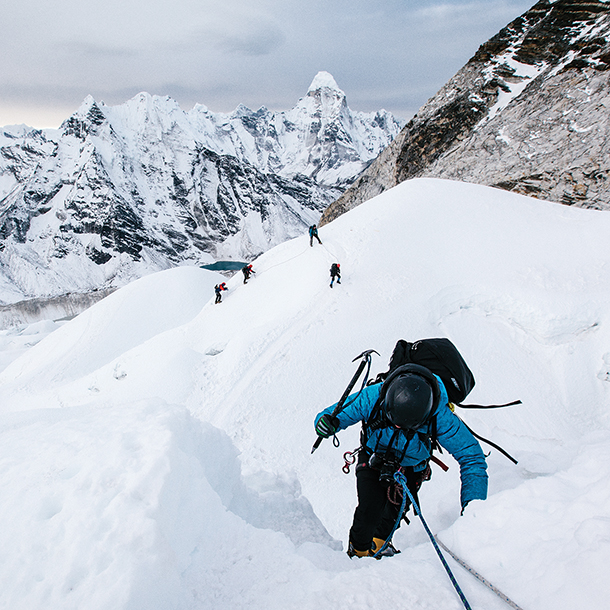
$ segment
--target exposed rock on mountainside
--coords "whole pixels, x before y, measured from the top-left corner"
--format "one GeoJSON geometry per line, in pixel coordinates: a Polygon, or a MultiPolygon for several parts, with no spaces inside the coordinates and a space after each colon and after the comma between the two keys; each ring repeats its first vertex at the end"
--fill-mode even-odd
{"type": "Polygon", "coordinates": [[[115,287],[153,271],[185,263],[198,264],[221,258],[248,260],[280,242],[303,233],[397,134],[402,126],[389,112],[363,113],[350,111],[344,94],[329,73],[318,73],[305,97],[290,111],[275,113],[263,107],[255,112],[241,105],[232,114],[215,114],[200,105],[185,113],[173,99],[141,94],[121,106],[109,107],[88,97],[79,110],[56,130],[37,131],[21,127],[0,130],[0,304],[36,297],[47,297],[115,287]]]}
{"type": "Polygon", "coordinates": [[[433,97],[424,105],[393,141],[342,196],[326,210],[320,224],[327,222],[359,204],[409,178],[428,176],[489,185],[540,198],[588,208],[610,209],[610,124],[608,117],[610,106],[610,5],[607,0],[542,0],[480,47],[472,59],[433,97]]]}

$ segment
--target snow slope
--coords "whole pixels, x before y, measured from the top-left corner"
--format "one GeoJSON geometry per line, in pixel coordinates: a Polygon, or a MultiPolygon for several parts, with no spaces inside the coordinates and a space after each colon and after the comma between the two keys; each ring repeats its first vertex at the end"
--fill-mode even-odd
{"type": "MultiPolygon", "coordinates": [[[[457,609],[462,607],[417,518],[395,534],[401,555],[384,561],[349,560],[343,551],[355,501],[354,478],[341,473],[342,453],[358,446],[358,429],[341,432],[339,451],[328,440],[311,456],[314,414],[339,398],[357,365],[351,360],[365,349],[378,350],[372,373],[386,369],[395,340],[447,335],[458,345],[478,380],[469,401],[489,404],[521,398],[523,405],[504,410],[461,412],[470,427],[504,446],[520,461],[516,467],[494,450],[489,456],[490,496],[471,504],[460,518],[458,467],[445,453],[449,473],[436,468],[421,494],[423,515],[442,541],[526,610],[605,609],[610,588],[603,572],[610,558],[610,421],[607,409],[610,377],[608,213],[564,207],[481,186],[430,179],[407,181],[321,228],[322,247],[303,237],[279,245],[254,261],[255,277],[246,285],[235,275],[220,305],[213,305],[214,273],[181,267],[144,278],[112,294],[23,353],[0,372],[0,473],[5,491],[0,499],[0,517],[6,525],[0,534],[0,608],[201,609],[370,608],[457,609]],[[341,262],[342,284],[330,289],[328,269],[334,261],[341,262]]],[[[492,610],[509,607],[456,565],[451,563],[473,609],[492,610]]]]}

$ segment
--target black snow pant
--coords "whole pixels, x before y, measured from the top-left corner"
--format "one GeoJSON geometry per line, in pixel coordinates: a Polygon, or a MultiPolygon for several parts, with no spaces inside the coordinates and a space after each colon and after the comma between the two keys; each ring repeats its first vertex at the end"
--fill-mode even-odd
{"type": "Polygon", "coordinates": [[[322,243],[318,235],[316,234],[314,234],[310,236],[310,246],[314,247],[313,246],[313,241],[314,237],[317,239],[320,244],[322,244],[322,243]]]}
{"type": "MultiPolygon", "coordinates": [[[[350,531],[350,542],[356,550],[365,551],[371,548],[373,538],[378,538],[385,541],[390,535],[399,517],[399,513],[402,502],[401,487],[393,481],[389,483],[380,480],[380,471],[372,468],[359,460],[356,470],[358,505],[355,510],[353,521],[350,531]]],[[[404,473],[407,479],[407,486],[418,503],[417,493],[429,470],[414,473],[412,468],[407,468],[404,473]]],[[[407,497],[404,514],[411,504],[407,497]]]]}

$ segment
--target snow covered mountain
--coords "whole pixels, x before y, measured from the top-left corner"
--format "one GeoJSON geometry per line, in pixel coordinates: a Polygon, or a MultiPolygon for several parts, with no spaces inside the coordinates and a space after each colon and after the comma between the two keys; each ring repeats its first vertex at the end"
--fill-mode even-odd
{"type": "Polygon", "coordinates": [[[542,0],[480,47],[472,59],[433,97],[424,105],[384,152],[324,214],[323,223],[406,179],[423,176],[439,177],[493,186],[569,205],[610,210],[610,89],[608,78],[610,67],[610,3],[606,0],[542,0]]]}
{"type": "MultiPolygon", "coordinates": [[[[358,426],[339,433],[340,449],[328,440],[311,456],[314,415],[340,397],[358,365],[351,360],[365,349],[376,349],[371,375],[386,370],[395,340],[447,336],[460,348],[477,382],[467,402],[486,404],[522,399],[523,405],[504,409],[458,411],[470,427],[506,448],[520,463],[514,465],[493,449],[488,457],[489,499],[472,503],[460,517],[458,464],[445,452],[440,456],[450,470],[434,469],[419,495],[425,520],[441,541],[524,610],[607,610],[610,588],[606,573],[610,560],[610,278],[610,214],[541,201],[489,187],[434,179],[408,180],[320,229],[324,247],[310,248],[306,235],[281,244],[256,259],[256,275],[246,286],[233,277],[220,305],[214,305],[212,287],[220,275],[187,266],[149,275],[113,293],[14,359],[0,374],[0,523],[0,607],[12,610],[277,610],[432,609],[459,610],[463,607],[413,512],[393,538],[402,554],[383,560],[350,560],[344,552],[356,498],[353,472],[343,475],[343,453],[358,447],[358,426]],[[329,266],[341,262],[342,284],[329,289],[329,266]]],[[[507,604],[447,557],[473,610],[506,610],[507,604]]],[[[0,347],[28,336],[35,340],[33,328],[30,335],[0,334],[0,347]]]]}
{"type": "Polygon", "coordinates": [[[214,114],[200,104],[185,113],[174,100],[142,93],[121,106],[109,107],[88,97],[76,113],[57,130],[40,131],[6,127],[0,140],[0,304],[33,297],[49,296],[118,286],[147,273],[184,263],[202,263],[224,258],[246,260],[304,231],[399,131],[401,125],[389,112],[366,113],[350,111],[345,96],[329,73],[321,72],[315,77],[305,97],[290,111],[273,113],[264,107],[255,112],[241,105],[231,114],[214,114]]]}

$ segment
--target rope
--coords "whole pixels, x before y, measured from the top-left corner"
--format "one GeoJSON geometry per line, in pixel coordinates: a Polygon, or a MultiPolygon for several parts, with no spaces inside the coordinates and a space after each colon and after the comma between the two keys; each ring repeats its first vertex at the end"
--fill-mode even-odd
{"type": "Polygon", "coordinates": [[[321,244],[320,244],[325,251],[332,257],[332,259],[336,261],[337,257],[323,244],[325,243],[321,244]]]}
{"type": "Polygon", "coordinates": [[[472,610],[472,609],[453,574],[442,553],[420,510],[420,509],[406,483],[406,479],[401,472],[397,472],[394,476],[396,481],[400,483],[403,488],[403,493],[406,491],[413,505],[414,509],[429,537],[456,591],[466,610],[472,610]]]}
{"type": "Polygon", "coordinates": [[[465,562],[456,555],[448,548],[435,536],[436,542],[460,565],[469,572],[483,584],[489,588],[499,597],[515,610],[521,610],[523,609],[519,606],[487,580],[483,577],[465,562]]]}
{"type": "Polygon", "coordinates": [[[301,252],[293,256],[292,257],[270,266],[269,267],[265,267],[263,271],[267,271],[270,269],[286,264],[286,263],[299,257],[306,253],[308,250],[306,249],[301,252]]]}
{"type": "MultiPolygon", "coordinates": [[[[263,271],[267,271],[276,267],[286,264],[286,263],[295,259],[303,255],[310,250],[306,247],[303,251],[287,259],[273,265],[264,268],[263,271]]],[[[319,245],[331,256],[332,260],[336,261],[336,258],[333,253],[329,251],[323,243],[319,245]]]]}

